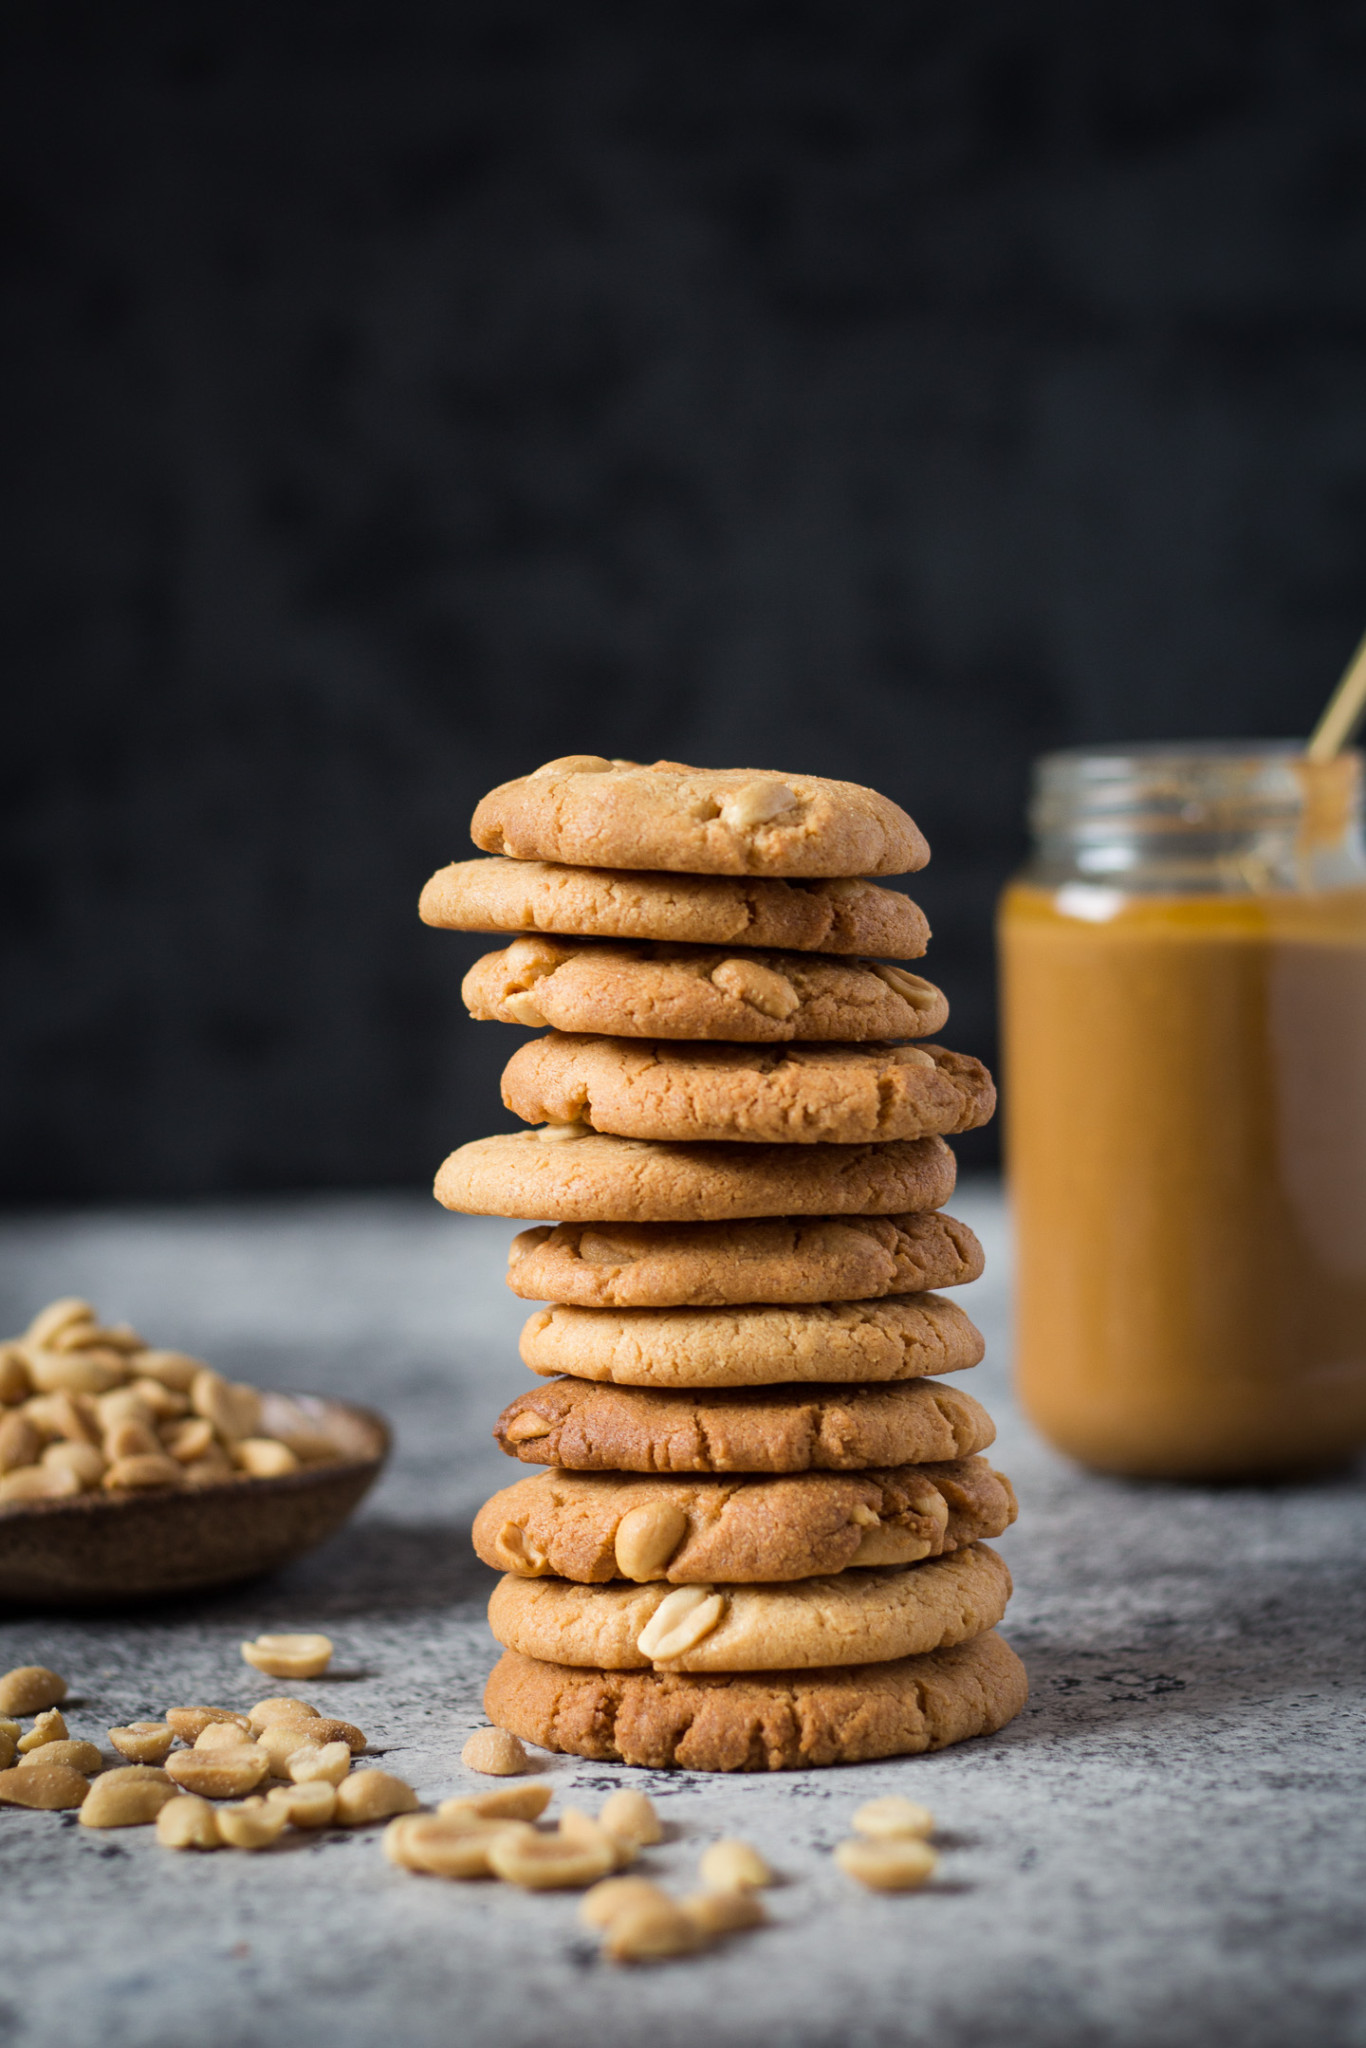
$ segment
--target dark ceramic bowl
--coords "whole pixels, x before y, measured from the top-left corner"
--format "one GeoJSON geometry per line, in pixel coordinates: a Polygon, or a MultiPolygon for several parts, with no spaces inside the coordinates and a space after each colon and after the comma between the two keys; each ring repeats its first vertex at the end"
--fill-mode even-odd
{"type": "Polygon", "coordinates": [[[307,1395],[285,1397],[312,1428],[333,1439],[338,1457],[279,1478],[237,1480],[193,1490],[118,1495],[91,1494],[0,1509],[0,1602],[28,1605],[104,1607],[222,1587],[271,1571],[325,1541],[343,1525],[378,1476],[390,1447],[390,1430],[381,1416],[367,1409],[307,1395]]]}

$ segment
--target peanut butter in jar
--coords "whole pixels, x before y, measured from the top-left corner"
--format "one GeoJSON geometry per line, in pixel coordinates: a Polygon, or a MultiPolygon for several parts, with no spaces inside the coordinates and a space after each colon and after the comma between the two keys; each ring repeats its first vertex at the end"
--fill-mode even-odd
{"type": "Polygon", "coordinates": [[[1312,767],[1296,747],[1247,744],[1053,754],[1037,764],[1032,865],[1007,890],[1001,908],[1006,1136],[1017,1245],[1017,1375],[1023,1406],[1045,1437],[1083,1463],[1106,1472],[1175,1478],[1268,1476],[1340,1465],[1366,1444],[1366,854],[1362,840],[1359,754],[1312,767]]]}

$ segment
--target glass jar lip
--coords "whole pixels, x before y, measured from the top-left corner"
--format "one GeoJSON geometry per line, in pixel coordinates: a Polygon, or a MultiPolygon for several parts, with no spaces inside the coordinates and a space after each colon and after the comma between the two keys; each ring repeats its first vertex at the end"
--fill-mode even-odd
{"type": "Polygon", "coordinates": [[[1332,789],[1350,805],[1359,785],[1362,756],[1351,748],[1320,768],[1308,762],[1302,740],[1206,740],[1075,747],[1043,754],[1034,764],[1030,820],[1036,835],[1124,821],[1130,829],[1231,831],[1296,821],[1322,790],[1332,789]]]}

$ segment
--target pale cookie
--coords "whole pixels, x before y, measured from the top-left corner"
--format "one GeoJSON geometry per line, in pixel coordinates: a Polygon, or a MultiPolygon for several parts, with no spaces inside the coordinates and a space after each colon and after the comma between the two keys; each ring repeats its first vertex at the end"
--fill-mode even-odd
{"type": "Polygon", "coordinates": [[[522,1299],[553,1301],[587,1308],[705,1306],[761,1302],[773,1304],[867,1299],[965,1284],[981,1275],[984,1255],[972,1231],[955,1218],[934,1211],[885,1218],[760,1220],[735,1224],[618,1224],[541,1226],[518,1234],[509,1250],[508,1286],[522,1299]]]}
{"type": "Polygon", "coordinates": [[[795,1215],[879,1215],[938,1208],[951,1197],[957,1169],[953,1154],[938,1136],[891,1144],[806,1146],[681,1145],[635,1141],[574,1128],[506,1134],[470,1142],[449,1156],[437,1173],[434,1194],[448,1208],[469,1213],[570,1222],[709,1221],[795,1215]]]}
{"type": "Polygon", "coordinates": [[[730,1582],[669,1588],[663,1583],[582,1585],[560,1578],[503,1577],[489,1599],[488,1618],[492,1633],[503,1646],[544,1661],[615,1671],[657,1667],[706,1673],[804,1669],[843,1663],[872,1663],[916,1655],[978,1636],[1001,1621],[1012,1589],[1009,1570],[998,1554],[980,1542],[950,1555],[900,1567],[858,1569],[781,1584],[757,1585],[730,1582]]]}
{"type": "Polygon", "coordinates": [[[708,1771],[775,1770],[830,1766],[933,1751],[1001,1729],[1022,1710],[1028,1694],[1025,1670],[1016,1654],[993,1632],[956,1647],[893,1662],[809,1672],[707,1677],[665,1672],[623,1672],[566,1668],[506,1651],[488,1680],[483,1705],[490,1719],[546,1750],[641,1767],[708,1771]]]}
{"type": "Polygon", "coordinates": [[[554,1575],[588,1585],[619,1579],[680,1584],[792,1581],[861,1566],[904,1564],[951,1553],[976,1540],[998,1536],[1015,1520],[1016,1502],[1009,1482],[979,1457],[963,1461],[841,1474],[810,1472],[782,1477],[662,1477],[553,1471],[526,1478],[491,1497],[474,1521],[473,1545],[484,1563],[523,1578],[554,1575]]]}
{"type": "Polygon", "coordinates": [[[744,946],[904,960],[923,956],[931,934],[923,912],[906,896],[862,879],[792,882],[772,879],[690,876],[581,867],[494,857],[451,864],[435,874],[422,890],[418,913],[429,926],[459,930],[557,934],[715,946],[744,946]]]}
{"type": "Polygon", "coordinates": [[[526,937],[477,961],[462,983],[462,999],[475,1019],[633,1038],[761,1043],[914,1039],[940,1031],[950,1008],[940,989],[902,967],[800,954],[526,937]]]}
{"type": "Polygon", "coordinates": [[[843,1471],[964,1459],[991,1446],[995,1425],[979,1402],[958,1388],[928,1380],[869,1387],[766,1387],[729,1391],[669,1392],[599,1385],[562,1378],[519,1396],[500,1415],[493,1434],[505,1453],[522,1461],[584,1471],[663,1473],[843,1471]]]}
{"type": "Polygon", "coordinates": [[[478,805],[470,829],[475,844],[485,852],[576,865],[717,875],[833,878],[895,875],[923,868],[930,850],[913,820],[890,799],[856,784],[758,769],[709,770],[663,761],[648,766],[584,755],[563,757],[494,790],[478,805]]]}
{"type": "Polygon", "coordinates": [[[936,1045],[802,1045],[771,1049],[551,1033],[522,1046],[504,1069],[501,1092],[505,1106],[528,1122],[581,1123],[598,1132],[653,1141],[855,1145],[961,1133],[988,1123],[995,1106],[995,1087],[981,1061],[936,1045]]]}
{"type": "Polygon", "coordinates": [[[969,1369],[981,1361],[985,1341],[958,1304],[931,1293],[875,1301],[794,1306],[744,1305],[724,1308],[592,1310],[556,1304],[536,1311],[523,1327],[519,1355],[533,1372],[632,1386],[678,1388],[802,1383],[877,1383],[969,1369]]]}

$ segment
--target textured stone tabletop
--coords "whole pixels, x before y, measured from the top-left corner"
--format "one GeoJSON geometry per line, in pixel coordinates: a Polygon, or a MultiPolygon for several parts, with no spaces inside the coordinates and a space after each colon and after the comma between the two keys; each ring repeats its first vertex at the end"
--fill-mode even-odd
{"type": "MultiPolygon", "coordinates": [[[[377,1831],[295,1840],[264,1855],[171,1856],[144,1830],[96,1835],[63,1817],[0,1810],[0,2043],[111,2048],[340,2048],[376,2042],[538,2048],[784,2043],[784,2048],[993,2048],[1202,2048],[1227,2038],[1246,2048],[1366,2043],[1366,1835],[1361,1738],[1366,1487],[1359,1476],[1292,1488],[1181,1489],[1090,1480],[1044,1451],[1010,1410],[1005,1374],[1008,1256],[1000,1201],[982,1185],[954,1199],[988,1245],[988,1277],[961,1296],[989,1335],[988,1363],[965,1381],[999,1419],[996,1459],[1017,1483],[1023,1516],[1003,1544],[1018,1587],[1004,1632],[1026,1658],[1034,1693],[1024,1716],[999,1737],[924,1759],[763,1778],[648,1775],[550,1758],[555,1794],[590,1805],[624,1778],[647,1785],[672,1833],[650,1860],[668,1883],[686,1885],[704,1841],[721,1831],[752,1837],[787,1880],[769,1895],[774,1926],[699,1958],[650,1970],[612,1970],[576,1926],[574,1897],[414,1878],[383,1861],[377,1831]],[[895,1787],[933,1806],[946,1852],[933,1889],[897,1899],[862,1893],[839,1875],[828,1853],[858,1801],[895,1787]]],[[[111,1618],[4,1617],[0,1667],[41,1660],[70,1677],[72,1731],[85,1735],[192,1700],[245,1704],[263,1689],[237,1655],[240,1637],[264,1627],[322,1627],[335,1638],[337,1674],[304,1690],[363,1727],[426,1798],[472,1783],[458,1762],[493,1654],[481,1611],[491,1579],[467,1545],[473,1509],[511,1470],[488,1436],[497,1409],[528,1381],[513,1342],[523,1311],[500,1282],[509,1226],[448,1218],[417,1196],[16,1220],[0,1225],[0,1331],[16,1328],[47,1298],[72,1291],[239,1376],[373,1401],[398,1424],[393,1466],[350,1531],[273,1582],[209,1600],[111,1618]]]]}

